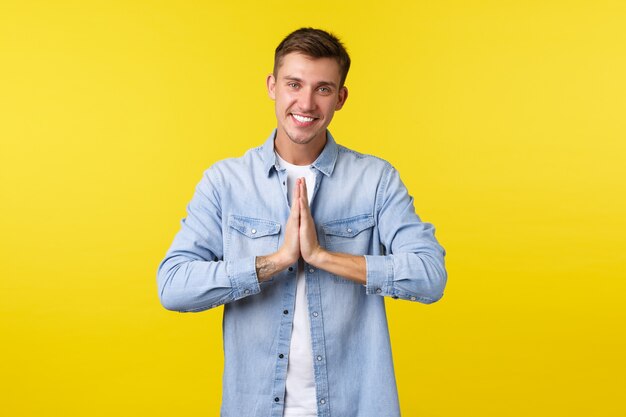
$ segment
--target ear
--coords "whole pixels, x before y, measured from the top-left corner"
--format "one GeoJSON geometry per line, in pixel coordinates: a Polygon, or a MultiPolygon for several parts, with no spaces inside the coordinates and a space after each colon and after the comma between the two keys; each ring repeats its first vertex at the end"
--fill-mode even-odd
{"type": "Polygon", "coordinates": [[[341,87],[338,93],[338,100],[336,105],[335,110],[339,110],[342,108],[346,101],[348,96],[348,91],[347,87],[343,86],[344,87],[341,87]]]}
{"type": "Polygon", "coordinates": [[[275,100],[275,89],[276,81],[273,74],[269,74],[266,79],[266,84],[268,92],[269,97],[273,100],[275,100]]]}

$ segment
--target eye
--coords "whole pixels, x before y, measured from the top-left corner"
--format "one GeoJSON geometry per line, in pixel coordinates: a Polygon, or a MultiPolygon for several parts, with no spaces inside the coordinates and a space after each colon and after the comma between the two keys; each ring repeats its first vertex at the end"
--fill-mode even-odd
{"type": "Polygon", "coordinates": [[[322,93],[327,94],[331,92],[331,89],[328,87],[319,87],[318,91],[319,90],[322,93]]]}
{"type": "Polygon", "coordinates": [[[294,82],[289,82],[287,85],[292,88],[298,88],[298,84],[294,82]]]}

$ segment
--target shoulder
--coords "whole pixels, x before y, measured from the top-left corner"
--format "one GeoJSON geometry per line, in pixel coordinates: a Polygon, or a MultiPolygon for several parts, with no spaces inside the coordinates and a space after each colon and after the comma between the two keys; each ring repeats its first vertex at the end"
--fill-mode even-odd
{"type": "Polygon", "coordinates": [[[244,154],[238,157],[232,157],[220,160],[216,162],[204,170],[203,179],[222,184],[226,183],[235,176],[239,177],[243,177],[247,174],[253,175],[263,169],[262,150],[262,145],[247,150],[244,154]]]}
{"type": "Polygon", "coordinates": [[[386,173],[394,169],[391,163],[380,157],[373,155],[360,152],[357,151],[338,144],[338,155],[337,162],[341,164],[347,164],[356,168],[371,171],[377,171],[382,173],[386,173]]]}
{"type": "Polygon", "coordinates": [[[368,184],[374,187],[374,192],[379,206],[383,200],[383,196],[387,193],[394,182],[399,178],[399,174],[395,167],[388,161],[382,158],[377,156],[356,151],[338,144],[338,155],[336,168],[338,168],[339,175],[338,178],[345,178],[346,176],[354,178],[359,178],[360,184],[366,185],[368,184]]]}

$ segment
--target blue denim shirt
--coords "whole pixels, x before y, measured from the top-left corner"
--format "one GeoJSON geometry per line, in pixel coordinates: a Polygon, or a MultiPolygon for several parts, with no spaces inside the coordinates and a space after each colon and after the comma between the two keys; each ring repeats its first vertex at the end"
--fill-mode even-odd
{"type": "MultiPolygon", "coordinates": [[[[353,151],[337,144],[327,130],[327,144],[312,166],[316,179],[311,208],[320,244],[331,251],[366,256],[367,283],[362,285],[308,265],[305,269],[318,413],[321,417],[396,417],[400,414],[385,307],[385,299],[432,303],[442,297],[447,278],[444,262],[445,251],[435,239],[433,226],[420,220],[414,211],[413,201],[395,169],[383,159],[353,151]]],[[[262,146],[249,150],[241,157],[217,162],[205,171],[187,208],[187,217],[181,221],[181,228],[158,268],[157,277],[159,298],[166,309],[184,312],[197,312],[223,305],[223,345],[225,362],[221,413],[222,417],[282,417],[295,297],[297,264],[261,283],[257,280],[254,257],[276,252],[284,240],[284,228],[290,212],[286,186],[286,171],[278,167],[274,149],[275,130],[262,146]]]]}

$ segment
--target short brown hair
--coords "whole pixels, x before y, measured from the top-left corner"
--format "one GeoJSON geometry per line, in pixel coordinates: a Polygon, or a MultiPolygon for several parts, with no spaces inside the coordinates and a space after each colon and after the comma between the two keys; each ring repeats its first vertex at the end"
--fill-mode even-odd
{"type": "Polygon", "coordinates": [[[350,58],[344,46],[336,36],[323,30],[311,28],[301,28],[286,36],[278,46],[275,51],[273,77],[277,76],[278,69],[282,63],[283,57],[290,53],[299,53],[314,58],[334,58],[339,64],[341,78],[340,83],[340,88],[344,85],[350,66],[350,58]]]}

